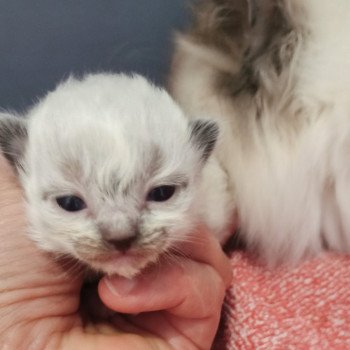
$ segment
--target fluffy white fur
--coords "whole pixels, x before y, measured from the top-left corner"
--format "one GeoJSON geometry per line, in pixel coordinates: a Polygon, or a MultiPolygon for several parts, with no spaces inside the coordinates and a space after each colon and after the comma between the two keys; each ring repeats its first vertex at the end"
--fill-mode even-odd
{"type": "MultiPolygon", "coordinates": [[[[206,220],[218,231],[225,232],[227,219],[222,217],[226,211],[222,197],[215,202],[215,210],[220,213],[218,217],[205,207],[208,203],[201,189],[202,170],[209,164],[215,167],[215,160],[207,160],[204,154],[206,138],[216,127],[214,123],[209,124],[209,134],[199,134],[204,130],[193,131],[193,126],[165,91],[153,86],[140,76],[129,77],[124,75],[97,74],[88,76],[81,80],[70,78],[50,93],[22,118],[3,115],[0,121],[1,146],[4,153],[16,167],[25,191],[31,227],[30,234],[43,250],[74,257],[96,270],[109,274],[117,273],[129,277],[137,273],[148,264],[157,261],[160,254],[174,250],[179,243],[188,240],[198,224],[206,220]],[[137,241],[128,251],[121,252],[106,244],[101,233],[101,228],[108,231],[113,238],[120,239],[129,235],[131,231],[137,230],[139,234],[137,241]],[[63,195],[77,195],[85,201],[87,208],[77,212],[67,212],[58,206],[56,198],[63,195]],[[150,189],[165,184],[178,186],[174,196],[165,202],[154,202],[146,200],[150,189]]],[[[215,177],[210,176],[211,192],[226,182],[222,179],[225,175],[217,172],[215,177]]],[[[205,120],[196,125],[207,125],[205,120]]],[[[209,170],[203,170],[205,178],[209,170]]]]}
{"type": "Polygon", "coordinates": [[[191,34],[178,37],[170,88],[175,98],[189,115],[195,117],[204,114],[218,121],[223,128],[214,156],[229,177],[230,196],[234,199],[235,211],[238,215],[242,234],[249,246],[255,249],[271,264],[282,261],[295,262],[307,255],[317,253],[327,248],[343,252],[350,252],[350,22],[350,2],[346,0],[284,0],[274,2],[283,7],[294,27],[295,42],[294,55],[285,72],[277,76],[272,75],[262,69],[260,73],[264,91],[258,93],[242,106],[241,101],[224,94],[217,86],[217,74],[236,74],[239,64],[225,50],[193,40],[191,34]]]}

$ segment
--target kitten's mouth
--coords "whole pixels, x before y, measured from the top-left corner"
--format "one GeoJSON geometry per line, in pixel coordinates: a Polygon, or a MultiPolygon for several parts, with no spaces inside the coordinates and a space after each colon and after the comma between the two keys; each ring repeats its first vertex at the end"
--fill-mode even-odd
{"type": "Polygon", "coordinates": [[[130,250],[125,252],[116,251],[110,252],[105,252],[100,254],[88,256],[83,256],[85,257],[81,259],[86,263],[93,269],[108,275],[117,274],[129,278],[133,277],[139,273],[147,266],[158,259],[159,254],[154,251],[145,251],[141,250],[137,251],[130,250]]]}

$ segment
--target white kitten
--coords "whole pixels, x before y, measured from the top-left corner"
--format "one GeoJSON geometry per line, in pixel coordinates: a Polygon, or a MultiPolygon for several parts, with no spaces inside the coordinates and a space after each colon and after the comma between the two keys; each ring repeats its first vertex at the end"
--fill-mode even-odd
{"type": "Polygon", "coordinates": [[[350,252],[350,19],[350,0],[201,0],[196,8],[194,24],[187,34],[178,37],[171,81],[172,93],[187,113],[195,117],[204,113],[214,118],[223,126],[218,146],[215,150],[214,156],[229,175],[229,183],[243,237],[251,248],[255,249],[269,262],[289,261],[296,262],[305,255],[317,253],[327,248],[350,252]]]}
{"type": "MultiPolygon", "coordinates": [[[[201,171],[210,164],[217,164],[208,158],[215,144],[218,133],[217,125],[213,122],[202,120],[190,122],[165,91],[153,86],[140,76],[129,77],[124,75],[98,74],[88,76],[81,80],[70,78],[31,109],[24,118],[3,115],[0,119],[0,145],[4,154],[16,169],[25,192],[31,226],[30,235],[44,250],[74,257],[96,270],[109,274],[117,273],[129,277],[137,273],[148,264],[156,261],[160,254],[171,251],[179,242],[186,241],[208,211],[201,187],[201,179],[209,170],[201,171]]],[[[207,220],[219,231],[226,232],[226,219],[217,221],[217,214],[207,220]]],[[[219,178],[209,180],[221,186],[223,173],[219,178]]],[[[215,203],[216,208],[221,214],[225,212],[220,203],[215,203]]]]}

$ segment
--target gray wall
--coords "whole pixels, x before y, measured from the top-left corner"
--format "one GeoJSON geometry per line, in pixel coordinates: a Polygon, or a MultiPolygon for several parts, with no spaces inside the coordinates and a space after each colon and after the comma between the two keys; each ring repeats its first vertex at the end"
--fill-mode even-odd
{"type": "Polygon", "coordinates": [[[0,0],[0,107],[20,111],[26,108],[70,73],[95,72],[95,71],[136,72],[142,73],[158,84],[162,84],[166,78],[171,50],[171,40],[173,31],[186,25],[189,16],[188,1],[184,0],[0,0]]]}

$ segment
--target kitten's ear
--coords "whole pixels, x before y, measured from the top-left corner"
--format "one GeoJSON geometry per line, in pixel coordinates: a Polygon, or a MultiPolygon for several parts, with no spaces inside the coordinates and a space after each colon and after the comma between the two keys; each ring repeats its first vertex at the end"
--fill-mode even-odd
{"type": "Polygon", "coordinates": [[[15,116],[8,114],[0,113],[0,149],[3,154],[17,172],[21,169],[23,169],[23,165],[22,162],[27,142],[27,123],[25,119],[15,116]]]}
{"type": "Polygon", "coordinates": [[[190,122],[190,128],[191,132],[190,137],[191,141],[195,146],[202,153],[201,157],[205,162],[211,154],[215,146],[219,133],[219,128],[217,123],[213,121],[209,120],[204,120],[198,119],[190,122]]]}

